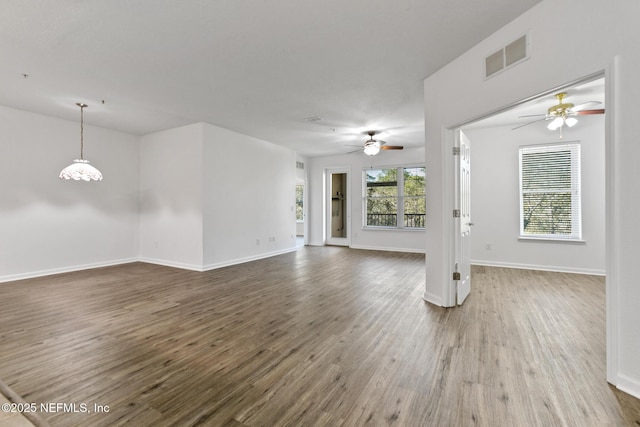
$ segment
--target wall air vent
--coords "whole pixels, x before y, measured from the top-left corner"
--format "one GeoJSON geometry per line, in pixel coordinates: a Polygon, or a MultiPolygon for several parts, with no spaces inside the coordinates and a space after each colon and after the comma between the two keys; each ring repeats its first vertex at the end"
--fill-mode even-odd
{"type": "Polygon", "coordinates": [[[304,163],[302,162],[296,161],[296,168],[299,169],[304,169],[304,163]]]}
{"type": "Polygon", "coordinates": [[[519,63],[529,58],[529,48],[528,35],[526,34],[485,58],[485,79],[490,77],[519,63]]]}

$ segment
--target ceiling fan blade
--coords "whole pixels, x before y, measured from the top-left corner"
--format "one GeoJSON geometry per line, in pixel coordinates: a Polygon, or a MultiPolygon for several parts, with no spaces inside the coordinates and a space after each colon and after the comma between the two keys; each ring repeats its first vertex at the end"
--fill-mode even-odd
{"type": "Polygon", "coordinates": [[[532,121],[515,127],[516,128],[512,128],[512,130],[516,130],[525,126],[542,121],[547,120],[547,119],[546,115],[544,118],[532,121]]]}
{"type": "Polygon", "coordinates": [[[584,115],[599,114],[603,114],[605,113],[605,109],[593,109],[589,110],[583,110],[577,111],[576,110],[575,115],[584,115]]]}
{"type": "Polygon", "coordinates": [[[536,117],[546,116],[546,114],[533,114],[531,115],[523,115],[517,117],[519,118],[536,117]]]}
{"type": "Polygon", "coordinates": [[[592,107],[603,103],[599,101],[589,101],[575,106],[571,109],[571,111],[576,113],[580,111],[584,110],[588,107],[592,107]]]}
{"type": "Polygon", "coordinates": [[[401,150],[405,147],[401,146],[394,146],[382,145],[380,148],[380,149],[385,150],[401,150]]]}

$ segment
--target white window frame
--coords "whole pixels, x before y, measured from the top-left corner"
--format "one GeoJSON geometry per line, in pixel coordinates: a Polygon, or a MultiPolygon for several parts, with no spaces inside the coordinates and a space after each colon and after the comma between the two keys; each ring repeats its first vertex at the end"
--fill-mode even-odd
{"type": "Polygon", "coordinates": [[[296,186],[296,198],[295,202],[296,216],[296,222],[299,223],[303,223],[304,221],[304,201],[305,187],[304,183],[297,183],[296,186]],[[298,207],[298,202],[297,191],[298,187],[302,187],[302,199],[300,205],[302,209],[302,218],[298,219],[297,211],[298,207]]]}
{"type": "MultiPolygon", "coordinates": [[[[395,230],[418,231],[424,231],[426,227],[405,227],[404,222],[404,203],[405,199],[404,190],[404,169],[425,168],[424,165],[416,164],[418,165],[388,166],[378,166],[374,168],[363,168],[362,177],[362,228],[372,230],[395,230]],[[397,185],[397,191],[396,204],[397,208],[396,217],[396,226],[385,226],[367,225],[368,206],[367,187],[367,171],[370,171],[371,169],[382,170],[396,169],[398,178],[397,185]]],[[[426,190],[424,196],[419,196],[424,198],[426,204],[426,190]]],[[[425,223],[426,221],[426,213],[425,215],[425,223]]]]}
{"type": "Polygon", "coordinates": [[[579,141],[567,142],[552,144],[521,146],[519,150],[519,202],[520,216],[519,221],[520,231],[519,235],[521,239],[529,239],[571,241],[582,241],[581,187],[581,169],[580,146],[579,141]],[[569,151],[571,162],[571,188],[563,188],[559,187],[555,188],[549,187],[545,188],[544,192],[565,192],[570,191],[571,197],[571,231],[569,234],[565,233],[537,233],[525,232],[524,221],[525,223],[525,216],[523,199],[525,193],[543,192],[543,190],[524,191],[523,186],[523,154],[547,154],[560,151],[569,151]]]}

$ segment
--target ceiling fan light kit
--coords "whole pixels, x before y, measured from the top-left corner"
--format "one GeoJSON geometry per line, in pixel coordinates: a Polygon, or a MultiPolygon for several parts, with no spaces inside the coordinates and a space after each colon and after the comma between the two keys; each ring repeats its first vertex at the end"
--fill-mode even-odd
{"type": "Polygon", "coordinates": [[[364,145],[364,153],[367,155],[372,156],[377,155],[380,151],[380,143],[376,141],[371,139],[367,141],[366,141],[364,145]]]}
{"type": "Polygon", "coordinates": [[[363,150],[366,155],[371,156],[377,155],[381,150],[402,150],[404,146],[393,146],[385,145],[386,143],[385,141],[373,139],[377,132],[375,131],[367,131],[369,138],[364,144],[363,150]]]}
{"type": "Polygon", "coordinates": [[[76,103],[76,105],[80,107],[81,113],[80,142],[80,158],[74,160],[72,164],[66,167],[60,172],[59,177],[60,179],[81,181],[101,181],[103,177],[100,171],[91,165],[89,161],[83,158],[83,110],[88,106],[83,103],[76,103]]]}
{"type": "Polygon", "coordinates": [[[553,106],[548,109],[548,118],[554,118],[548,125],[547,128],[552,131],[562,127],[565,123],[569,127],[573,126],[578,122],[575,118],[569,116],[576,113],[572,109],[574,108],[574,104],[570,103],[565,103],[563,102],[566,92],[562,92],[555,95],[558,100],[558,104],[553,106]]]}
{"type": "Polygon", "coordinates": [[[604,114],[605,109],[585,109],[586,107],[602,103],[598,101],[590,101],[576,106],[572,103],[565,103],[564,99],[567,94],[566,92],[562,92],[555,95],[559,103],[548,108],[546,116],[545,114],[526,116],[519,116],[523,117],[543,116],[543,118],[520,125],[512,129],[512,131],[539,121],[550,121],[547,125],[547,129],[554,131],[559,129],[562,133],[562,127],[565,125],[570,128],[576,125],[578,121],[575,116],[581,115],[604,114]]]}
{"type": "Polygon", "coordinates": [[[564,121],[562,117],[555,117],[547,126],[547,128],[552,131],[557,129],[563,125],[564,121]]]}

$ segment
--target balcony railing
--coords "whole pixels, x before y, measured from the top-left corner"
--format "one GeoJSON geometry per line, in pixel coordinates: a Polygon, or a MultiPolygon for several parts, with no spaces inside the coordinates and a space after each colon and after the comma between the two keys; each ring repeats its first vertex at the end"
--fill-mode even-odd
{"type": "MultiPolygon", "coordinates": [[[[369,226],[392,227],[397,227],[397,214],[367,214],[367,218],[366,225],[369,226]]],[[[425,228],[425,214],[404,214],[404,221],[403,226],[406,228],[425,228]]]]}

